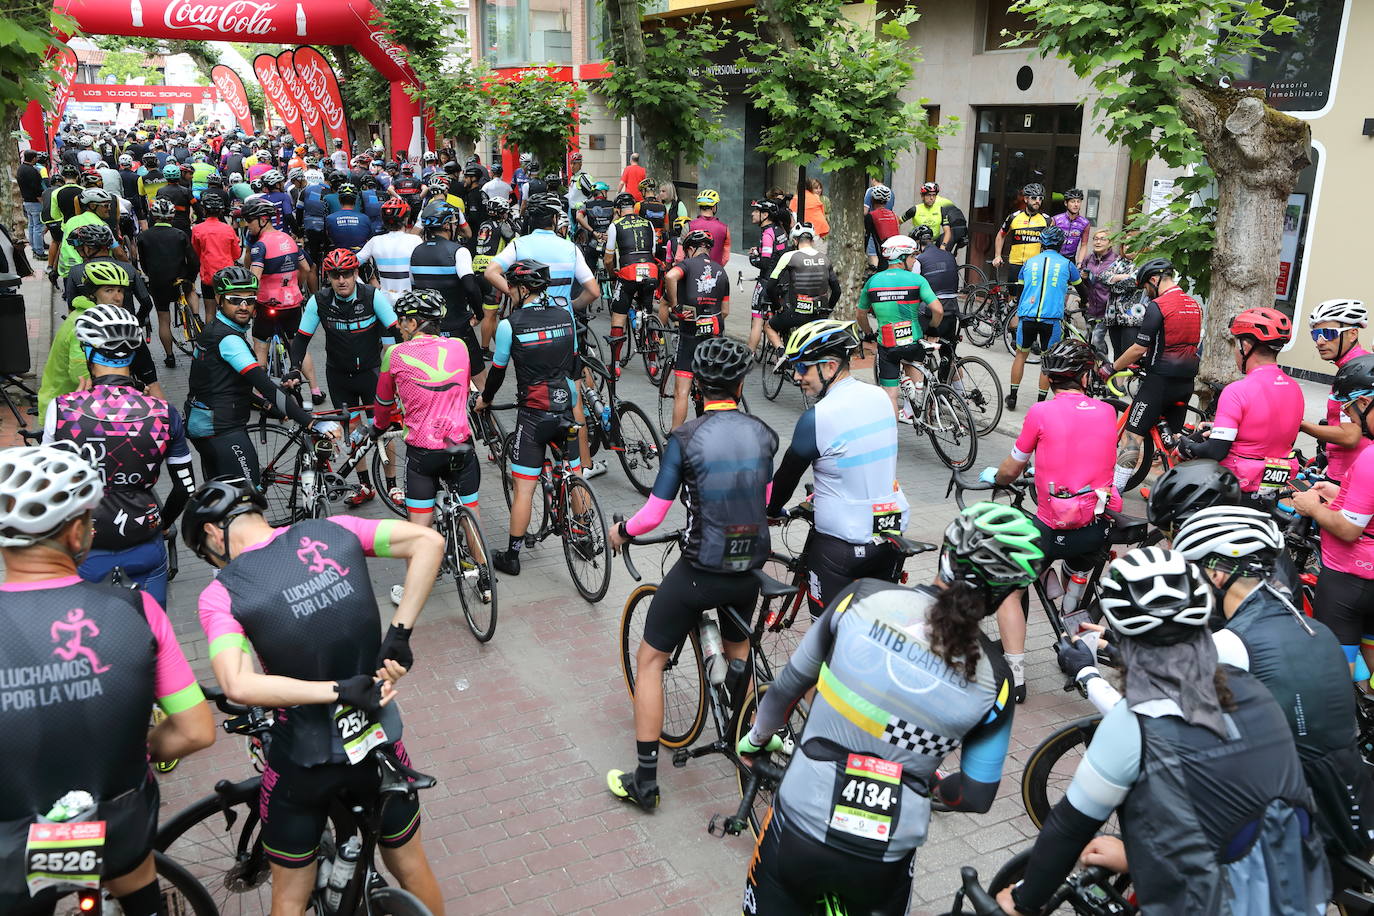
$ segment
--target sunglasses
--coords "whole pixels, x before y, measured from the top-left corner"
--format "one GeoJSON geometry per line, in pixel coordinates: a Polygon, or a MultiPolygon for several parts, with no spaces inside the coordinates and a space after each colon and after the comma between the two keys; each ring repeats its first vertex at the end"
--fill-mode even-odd
{"type": "Polygon", "coordinates": [[[336,271],[328,271],[327,274],[328,278],[332,280],[350,278],[354,277],[357,272],[352,270],[344,271],[334,270],[336,271]]]}
{"type": "Polygon", "coordinates": [[[1336,340],[1347,329],[1339,328],[1315,328],[1311,330],[1311,337],[1314,342],[1328,341],[1327,342],[1336,340]]]}
{"type": "Polygon", "coordinates": [[[248,296],[231,296],[227,295],[222,297],[222,301],[227,305],[233,307],[256,306],[256,298],[248,296]]]}

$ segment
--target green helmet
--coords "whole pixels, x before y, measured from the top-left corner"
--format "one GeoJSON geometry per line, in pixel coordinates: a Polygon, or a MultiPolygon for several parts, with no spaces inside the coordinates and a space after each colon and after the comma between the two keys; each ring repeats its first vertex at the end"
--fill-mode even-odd
{"type": "Polygon", "coordinates": [[[83,286],[90,290],[107,286],[128,288],[131,284],[131,279],[126,269],[118,263],[104,260],[94,260],[83,265],[83,286]]]}
{"type": "MultiPolygon", "coordinates": [[[[990,502],[981,502],[968,507],[950,523],[945,532],[941,562],[941,575],[947,583],[963,582],[978,587],[986,587],[1003,594],[1027,585],[1037,577],[1045,565],[1045,555],[1039,544],[1040,532],[1030,517],[1018,508],[990,502]]],[[[987,609],[990,614],[995,608],[994,604],[987,609]]]]}

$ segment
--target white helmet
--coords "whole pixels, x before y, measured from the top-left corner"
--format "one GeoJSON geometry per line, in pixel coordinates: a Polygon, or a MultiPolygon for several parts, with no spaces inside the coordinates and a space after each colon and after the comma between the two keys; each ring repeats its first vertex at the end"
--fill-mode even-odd
{"type": "Polygon", "coordinates": [[[437,154],[431,150],[425,152],[422,157],[424,162],[437,162],[437,154]]]}
{"type": "Polygon", "coordinates": [[[114,196],[102,187],[94,187],[83,190],[79,198],[80,202],[83,206],[87,207],[105,204],[113,204],[114,200],[114,196]]]}
{"type": "Polygon", "coordinates": [[[1366,328],[1368,323],[1368,313],[1361,300],[1340,298],[1323,301],[1314,308],[1309,317],[1309,325],[1313,326],[1322,322],[1335,322],[1346,327],[1366,328]]]}
{"type": "Polygon", "coordinates": [[[1201,564],[1209,557],[1214,556],[1235,559],[1250,557],[1266,568],[1271,566],[1274,558],[1284,545],[1284,540],[1277,524],[1270,515],[1253,508],[1232,506],[1214,506],[1196,512],[1182,525],[1173,542],[1173,549],[1190,561],[1201,564]]]}
{"type": "Polygon", "coordinates": [[[132,156],[126,153],[118,156],[118,163],[121,168],[127,168],[132,166],[134,161],[132,156]]]}
{"type": "Polygon", "coordinates": [[[74,322],[74,332],[79,343],[118,359],[131,358],[145,340],[141,326],[135,315],[122,307],[110,304],[99,304],[87,309],[74,322]]]}
{"type": "Polygon", "coordinates": [[[13,447],[0,452],[0,492],[6,496],[0,503],[0,547],[25,547],[49,537],[69,521],[97,505],[104,494],[100,470],[70,442],[59,442],[51,445],[13,447]]]}
{"type": "Polygon", "coordinates": [[[522,165],[530,165],[533,161],[533,153],[525,152],[520,154],[519,160],[522,165]]]}
{"type": "Polygon", "coordinates": [[[872,203],[885,204],[891,201],[893,196],[892,191],[889,187],[883,184],[877,184],[871,188],[870,193],[872,203]]]}
{"type": "Polygon", "coordinates": [[[913,239],[904,235],[894,235],[882,242],[881,251],[883,257],[890,261],[898,260],[909,255],[915,254],[919,251],[919,247],[913,239]]]}
{"type": "Polygon", "coordinates": [[[1161,642],[1179,641],[1180,628],[1205,628],[1213,610],[1214,599],[1212,589],[1199,570],[1178,551],[1157,547],[1134,549],[1112,562],[1102,579],[1100,605],[1111,627],[1117,632],[1127,636],[1143,636],[1164,626],[1168,629],[1153,636],[1161,642]]]}
{"type": "Polygon", "coordinates": [[[798,240],[804,237],[808,237],[814,240],[818,235],[812,223],[798,222],[792,229],[789,236],[793,240],[798,240]]]}

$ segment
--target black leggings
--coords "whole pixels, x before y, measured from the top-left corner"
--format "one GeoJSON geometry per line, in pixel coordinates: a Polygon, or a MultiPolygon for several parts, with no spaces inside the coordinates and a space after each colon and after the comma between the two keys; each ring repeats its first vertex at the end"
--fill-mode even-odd
{"type": "Polygon", "coordinates": [[[1137,333],[1138,328],[1125,326],[1108,326],[1107,331],[1112,349],[1113,360],[1119,357],[1131,344],[1131,337],[1137,333]]]}
{"type": "Polygon", "coordinates": [[[1367,579],[1327,567],[1323,569],[1318,579],[1313,602],[1313,616],[1329,628],[1343,647],[1359,646],[1365,634],[1374,635],[1374,579],[1367,579]]]}
{"type": "Polygon", "coordinates": [[[209,437],[192,438],[191,441],[201,458],[203,479],[207,481],[219,476],[241,476],[255,485],[259,485],[261,473],[259,460],[255,446],[247,429],[239,427],[209,437]]]}
{"type": "Polygon", "coordinates": [[[885,541],[879,544],[855,544],[812,530],[804,550],[809,568],[808,600],[812,618],[819,617],[834,598],[859,578],[873,578],[896,583],[899,579],[905,558],[895,546],[885,541]]]}
{"type": "MultiPolygon", "coordinates": [[[[747,621],[751,618],[759,590],[759,580],[750,573],[733,573],[697,570],[686,558],[679,558],[659,585],[650,604],[644,623],[643,639],[650,647],[670,654],[698,624],[704,611],[725,606],[731,606],[747,621]]],[[[719,621],[723,639],[729,642],[744,642],[749,637],[726,614],[720,614],[719,621]]]]}

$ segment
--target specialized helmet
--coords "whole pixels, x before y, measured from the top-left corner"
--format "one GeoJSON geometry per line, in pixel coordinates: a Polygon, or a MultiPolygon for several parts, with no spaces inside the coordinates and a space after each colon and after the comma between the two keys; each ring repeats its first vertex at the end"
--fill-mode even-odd
{"type": "Polygon", "coordinates": [[[1083,200],[1085,197],[1084,192],[1080,189],[1076,188],[1072,188],[1064,192],[1063,198],[1066,202],[1070,200],[1083,200]]]}
{"type": "Polygon", "coordinates": [[[232,172],[229,176],[229,182],[232,184],[238,184],[244,182],[244,177],[242,173],[236,172],[232,172]]]}
{"type": "Polygon", "coordinates": [[[262,219],[275,220],[278,215],[278,210],[271,200],[256,199],[245,202],[241,215],[244,220],[251,220],[262,219]]]}
{"type": "Polygon", "coordinates": [[[1229,329],[1231,334],[1238,339],[1248,337],[1277,348],[1282,346],[1290,340],[1292,335],[1292,323],[1289,317],[1276,309],[1269,307],[1258,307],[1245,310],[1239,313],[1232,319],[1229,329]]]}
{"type": "Polygon", "coordinates": [[[1147,506],[1147,521],[1156,528],[1167,531],[1181,524],[1201,510],[1215,506],[1234,506],[1240,503],[1240,488],[1238,479],[1231,470],[1221,467],[1217,461],[1208,459],[1197,459],[1174,465],[1161,475],[1151,490],[1147,506]]]}
{"type": "Polygon", "coordinates": [[[614,205],[618,210],[626,207],[633,207],[636,203],[635,197],[627,192],[622,192],[615,197],[614,201],[614,205]]]}
{"type": "Polygon", "coordinates": [[[1094,348],[1084,341],[1070,338],[1062,340],[1053,346],[1042,358],[1041,372],[1052,379],[1076,379],[1096,366],[1100,360],[1094,348]]]}
{"type": "Polygon", "coordinates": [[[788,338],[784,353],[786,360],[793,362],[810,362],[828,358],[843,358],[860,346],[856,322],[831,319],[821,319],[808,322],[795,329],[788,338]]]}
{"type": "Polygon", "coordinates": [[[141,162],[145,165],[151,168],[156,168],[157,158],[156,154],[152,152],[147,152],[141,158],[141,162]]]}
{"type": "Polygon", "coordinates": [[[513,286],[519,286],[531,292],[539,292],[547,288],[551,283],[550,271],[547,264],[530,258],[524,258],[516,261],[505,270],[503,276],[507,284],[513,286]]]}
{"type": "Polygon", "coordinates": [[[358,198],[358,189],[355,184],[348,182],[341,183],[336,191],[341,200],[345,198],[354,199],[358,198]]]}
{"type": "Polygon", "coordinates": [[[1045,189],[1043,185],[1037,182],[1032,182],[1024,186],[1022,190],[1023,196],[1029,198],[1037,197],[1042,198],[1045,196],[1045,189]]]}
{"type": "Polygon", "coordinates": [[[114,201],[114,196],[102,187],[94,187],[83,190],[80,196],[80,202],[83,207],[89,207],[101,205],[111,205],[114,201]]]}
{"type": "Polygon", "coordinates": [[[102,287],[117,287],[128,288],[131,284],[131,279],[127,270],[117,262],[105,260],[96,260],[85,263],[82,267],[83,286],[90,291],[102,287]]]}
{"type": "Polygon", "coordinates": [[[527,166],[533,162],[533,154],[528,152],[524,152],[519,155],[519,161],[522,166],[527,166]]]}
{"type": "Polygon", "coordinates": [[[919,247],[916,241],[906,235],[893,235],[884,240],[881,246],[881,252],[884,258],[890,261],[896,261],[918,252],[919,247]]]}
{"type": "Polygon", "coordinates": [[[1112,629],[1125,636],[1141,637],[1150,642],[1167,645],[1183,641],[1207,626],[1214,604],[1213,591],[1199,569],[1178,551],[1157,547],[1146,547],[1132,550],[1112,562],[1102,579],[1099,604],[1112,629]]]}
{"type": "Polygon", "coordinates": [[[1315,307],[1309,317],[1309,324],[1314,326],[1323,322],[1334,322],[1346,327],[1365,328],[1368,324],[1368,313],[1362,301],[1354,299],[1330,299],[1322,302],[1315,307]]]}
{"type": "Polygon", "coordinates": [[[174,161],[168,161],[164,166],[162,172],[164,178],[169,181],[174,182],[179,181],[181,177],[181,168],[179,164],[174,161]]]}
{"type": "Polygon", "coordinates": [[[1374,355],[1364,355],[1348,361],[1337,370],[1331,391],[1331,398],[1343,404],[1361,397],[1374,397],[1374,355]]]}
{"type": "Polygon", "coordinates": [[[940,190],[938,183],[932,181],[930,182],[926,182],[921,185],[920,194],[938,194],[940,190]]]}
{"type": "Polygon", "coordinates": [[[817,236],[817,232],[815,228],[811,223],[803,222],[799,222],[790,230],[790,238],[793,240],[798,240],[804,237],[808,237],[814,240],[817,236]]]}
{"type": "Polygon", "coordinates": [[[336,271],[356,271],[359,267],[359,263],[355,253],[346,248],[336,248],[325,255],[321,263],[321,268],[325,273],[336,271]]]}
{"type": "Polygon", "coordinates": [[[873,204],[887,204],[892,200],[893,196],[891,188],[883,184],[877,184],[870,189],[870,198],[873,204]]]}
{"type": "MultiPolygon", "coordinates": [[[[437,162],[437,154],[431,150],[425,152],[422,157],[424,162],[437,162]]],[[[402,165],[408,165],[411,163],[405,163],[402,165]]]]}
{"type": "Polygon", "coordinates": [[[409,205],[399,197],[391,197],[381,204],[380,211],[384,222],[402,222],[409,212],[409,205]]]}
{"type": "Polygon", "coordinates": [[[658,183],[656,179],[651,177],[647,177],[639,182],[638,189],[643,195],[647,196],[658,191],[658,183]]]}
{"type": "Polygon", "coordinates": [[[232,292],[245,292],[256,293],[259,286],[259,280],[249,269],[240,265],[231,265],[221,269],[214,274],[213,281],[213,287],[216,298],[232,292]]]}
{"type": "MultiPolygon", "coordinates": [[[[948,584],[963,583],[976,588],[992,590],[994,596],[1002,596],[1035,580],[1045,566],[1045,554],[1039,545],[1040,534],[1032,519],[1024,512],[1014,507],[990,502],[980,502],[969,506],[951,521],[945,530],[940,560],[940,576],[948,584]]],[[[984,615],[994,613],[1001,597],[986,602],[984,615]]]]}
{"type": "Polygon", "coordinates": [[[128,168],[132,166],[134,162],[132,155],[126,153],[118,156],[118,164],[120,168],[128,168]]]}
{"type": "Polygon", "coordinates": [[[206,177],[206,184],[208,188],[224,188],[226,184],[224,176],[215,171],[206,177]]]}
{"type": "Polygon", "coordinates": [[[1219,506],[1198,511],[1181,526],[1173,540],[1173,549],[1204,568],[1209,568],[1213,557],[1239,561],[1233,564],[1242,575],[1264,575],[1272,571],[1278,552],[1284,548],[1284,538],[1276,522],[1268,513],[1251,507],[1219,506]]]}
{"type": "Polygon", "coordinates": [[[730,390],[748,374],[752,365],[752,353],[746,345],[730,337],[719,336],[708,338],[697,345],[692,361],[693,376],[703,388],[714,390],[730,390]]]}
{"type": "Polygon", "coordinates": [[[434,289],[413,289],[403,294],[395,303],[395,312],[398,317],[409,317],[421,322],[439,322],[446,312],[446,303],[442,293],[434,289]]]}
{"type": "Polygon", "coordinates": [[[250,189],[257,194],[265,193],[266,187],[260,176],[252,179],[249,182],[250,189]]]}
{"type": "Polygon", "coordinates": [[[1065,240],[1065,234],[1063,230],[1057,226],[1051,225],[1042,230],[1040,238],[1041,244],[1044,248],[1049,249],[1058,250],[1063,244],[1065,240]]]}
{"type": "Polygon", "coordinates": [[[157,198],[149,204],[149,215],[154,223],[161,222],[169,222],[175,216],[176,210],[175,205],[169,200],[162,198],[157,198]]]}
{"type": "Polygon", "coordinates": [[[595,183],[591,176],[585,172],[579,172],[576,178],[576,188],[583,194],[589,196],[595,191],[595,183]]]}
{"type": "Polygon", "coordinates": [[[119,306],[107,304],[98,304],[81,313],[76,319],[73,326],[76,339],[84,347],[88,347],[105,357],[122,365],[126,365],[131,362],[135,353],[145,341],[141,325],[133,313],[119,306]]]}
{"type": "Polygon", "coordinates": [[[115,241],[113,233],[109,226],[103,223],[95,223],[80,226],[70,232],[67,238],[73,247],[78,249],[85,248],[107,249],[113,247],[115,241]]]}
{"type": "MultiPolygon", "coordinates": [[[[182,517],[183,542],[197,555],[206,560],[205,523],[218,525],[228,541],[227,529],[233,518],[246,513],[264,513],[267,507],[266,499],[258,489],[243,478],[223,476],[210,480],[188,499],[182,517]]],[[[216,558],[228,563],[228,555],[223,555],[216,558]]]]}
{"type": "Polygon", "coordinates": [[[1173,264],[1166,258],[1161,257],[1148,260],[1136,269],[1136,289],[1143,289],[1148,282],[1156,277],[1165,275],[1172,276],[1176,272],[1173,264]]]}
{"type": "Polygon", "coordinates": [[[64,441],[48,445],[13,447],[0,451],[0,492],[5,496],[0,501],[0,546],[15,548],[31,546],[55,534],[70,521],[98,505],[104,495],[101,471],[73,443],[64,441]]]}
{"type": "Polygon", "coordinates": [[[682,239],[683,248],[710,247],[714,244],[714,238],[709,232],[700,229],[691,231],[682,239]]]}
{"type": "Polygon", "coordinates": [[[426,204],[420,215],[420,222],[423,228],[431,230],[444,228],[451,222],[456,220],[458,216],[457,210],[441,199],[437,199],[426,204]]]}
{"type": "Polygon", "coordinates": [[[711,189],[706,189],[699,192],[696,199],[699,206],[708,206],[714,208],[718,206],[720,201],[720,195],[718,191],[711,189]]]}
{"type": "Polygon", "coordinates": [[[290,169],[286,177],[291,181],[294,181],[300,179],[304,179],[306,175],[304,168],[298,167],[290,169]]]}
{"type": "Polygon", "coordinates": [[[933,241],[933,233],[930,227],[925,225],[921,225],[916,227],[912,234],[912,238],[919,244],[928,244],[933,241]]]}

